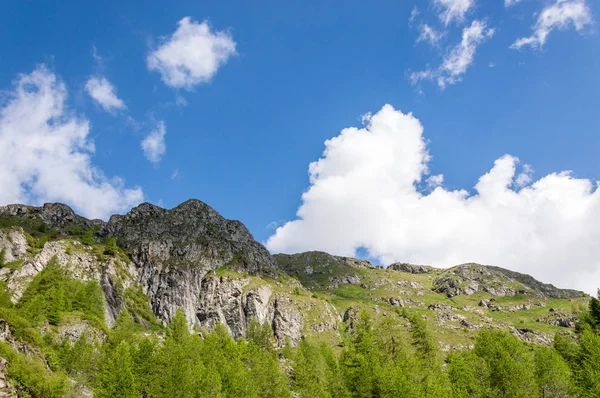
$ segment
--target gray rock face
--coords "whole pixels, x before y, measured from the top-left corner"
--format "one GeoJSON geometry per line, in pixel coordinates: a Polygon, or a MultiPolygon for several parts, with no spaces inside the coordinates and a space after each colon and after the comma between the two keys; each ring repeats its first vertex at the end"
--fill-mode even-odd
{"type": "Polygon", "coordinates": [[[28,219],[37,219],[41,220],[50,228],[55,230],[64,231],[76,226],[82,227],[86,229],[96,227],[100,227],[104,225],[103,220],[89,220],[76,214],[69,206],[59,203],[46,203],[41,207],[28,206],[19,204],[13,204],[5,206],[0,206],[0,216],[7,216],[18,217],[28,219]]]}
{"type": "Polygon", "coordinates": [[[27,248],[28,246],[26,238],[21,228],[16,228],[18,229],[4,231],[0,231],[0,250],[4,250],[4,260],[6,263],[18,260],[24,257],[27,252],[27,248]]]}
{"type": "Polygon", "coordinates": [[[440,303],[434,303],[428,306],[429,311],[430,310],[435,311],[453,311],[457,308],[455,308],[446,304],[440,303]]]}
{"type": "Polygon", "coordinates": [[[584,296],[583,292],[565,289],[559,289],[549,284],[544,284],[527,275],[514,272],[498,267],[475,264],[463,264],[450,269],[433,281],[433,291],[445,294],[449,297],[453,297],[457,295],[470,295],[480,292],[485,292],[494,296],[514,296],[518,294],[555,298],[575,298],[584,296]]]}
{"type": "Polygon", "coordinates": [[[100,232],[101,236],[116,236],[119,245],[127,249],[137,269],[144,291],[150,298],[153,310],[157,317],[165,322],[169,322],[178,308],[182,308],[189,322],[195,325],[198,302],[207,288],[202,286],[203,279],[210,272],[223,266],[239,272],[257,274],[275,274],[277,266],[269,253],[262,245],[255,241],[250,233],[240,222],[225,219],[209,206],[198,200],[190,200],[169,211],[147,203],[134,208],[126,216],[114,215],[100,232]]]}
{"type": "Polygon", "coordinates": [[[571,314],[566,314],[559,312],[555,311],[551,311],[548,316],[541,317],[537,319],[537,323],[538,322],[546,323],[555,326],[570,328],[575,328],[577,321],[577,317],[571,314]]]}
{"type": "Polygon", "coordinates": [[[393,306],[404,307],[404,302],[402,299],[393,297],[387,300],[389,304],[393,306]]]}
{"type": "Polygon", "coordinates": [[[212,270],[226,265],[233,270],[258,274],[273,272],[277,267],[270,253],[259,243],[255,241],[250,233],[241,222],[225,219],[209,206],[198,200],[189,200],[169,211],[147,203],[132,209],[126,216],[114,215],[100,232],[101,236],[113,236],[117,238],[119,245],[131,250],[134,259],[159,262],[172,267],[185,268],[201,268],[207,270],[212,270]]]}
{"type": "Polygon", "coordinates": [[[542,333],[528,328],[518,328],[510,327],[509,332],[521,340],[526,342],[540,345],[544,345],[548,346],[552,344],[552,340],[549,337],[542,333]]]}
{"type": "Polygon", "coordinates": [[[331,287],[337,288],[340,284],[355,284],[357,285],[361,283],[360,279],[358,276],[354,275],[343,275],[345,276],[341,276],[329,277],[328,279],[331,283],[331,287]]]}
{"type": "Polygon", "coordinates": [[[334,256],[338,259],[347,265],[351,267],[357,268],[368,269],[375,269],[376,267],[372,265],[369,261],[357,259],[356,258],[348,257],[334,256]]]}
{"type": "Polygon", "coordinates": [[[273,291],[266,286],[261,286],[245,293],[244,288],[248,283],[249,279],[231,279],[217,276],[204,278],[201,283],[201,290],[195,315],[196,322],[199,326],[210,329],[220,323],[226,326],[234,338],[247,337],[247,328],[252,318],[256,318],[259,323],[272,323],[274,316],[274,305],[270,300],[273,291]]]}
{"type": "MultiPolygon", "coordinates": [[[[249,324],[254,317],[260,324],[267,323],[271,325],[278,345],[282,347],[288,339],[292,344],[297,344],[303,335],[303,318],[296,302],[292,298],[280,293],[275,293],[267,286],[260,286],[250,289],[246,289],[250,279],[236,279],[214,276],[208,276],[201,281],[202,290],[198,300],[195,316],[197,325],[210,330],[220,323],[226,326],[231,335],[236,339],[246,337],[249,324]]],[[[314,326],[323,330],[335,328],[335,319],[332,314],[329,318],[330,324],[320,323],[314,326]]]]}
{"type": "Polygon", "coordinates": [[[397,280],[397,285],[401,287],[408,287],[414,289],[423,289],[423,286],[417,282],[410,281],[406,280],[399,280],[398,282],[397,280]]]}
{"type": "Polygon", "coordinates": [[[432,272],[437,269],[430,266],[418,265],[411,264],[407,263],[393,263],[388,266],[388,269],[401,272],[405,272],[413,274],[423,274],[432,272]]]}

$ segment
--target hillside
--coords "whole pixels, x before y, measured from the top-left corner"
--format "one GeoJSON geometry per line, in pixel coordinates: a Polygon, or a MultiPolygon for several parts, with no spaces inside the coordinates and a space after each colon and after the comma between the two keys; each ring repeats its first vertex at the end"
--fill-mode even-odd
{"type": "Polygon", "coordinates": [[[378,268],[367,261],[315,252],[271,255],[240,222],[225,219],[207,205],[197,200],[190,200],[170,210],[145,203],[131,210],[128,214],[112,216],[108,222],[80,217],[64,204],[46,204],[42,207],[15,205],[0,207],[0,276],[1,286],[0,321],[8,331],[0,335],[0,340],[19,352],[31,351],[44,363],[49,364],[41,339],[51,346],[67,341],[76,342],[84,335],[107,336],[124,309],[131,315],[138,329],[161,337],[180,309],[190,330],[204,335],[221,324],[234,339],[249,338],[253,322],[268,326],[276,347],[297,346],[301,341],[324,342],[338,352],[363,313],[369,313],[375,322],[386,322],[396,325],[397,337],[410,338],[412,317],[423,319],[442,352],[473,346],[479,330],[505,330],[522,341],[539,345],[551,345],[556,333],[572,336],[580,314],[587,308],[589,297],[578,291],[561,289],[540,282],[529,276],[492,266],[465,264],[446,269],[400,263],[378,268]]]}

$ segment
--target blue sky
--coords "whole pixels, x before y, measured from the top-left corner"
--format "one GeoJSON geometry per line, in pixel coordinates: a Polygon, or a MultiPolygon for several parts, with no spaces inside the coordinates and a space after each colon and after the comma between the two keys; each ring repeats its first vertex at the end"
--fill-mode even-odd
{"type": "MultiPolygon", "coordinates": [[[[0,202],[23,201],[36,204],[46,201],[64,201],[86,215],[104,217],[112,211],[122,212],[142,200],[170,208],[189,198],[200,198],[227,217],[240,220],[273,251],[324,250],[347,255],[363,252],[383,263],[402,260],[448,266],[460,261],[487,261],[544,276],[556,283],[566,279],[558,261],[545,265],[557,240],[569,241],[561,250],[582,252],[582,270],[593,276],[600,271],[597,229],[588,228],[600,215],[595,185],[600,178],[597,153],[600,148],[600,42],[596,3],[580,0],[524,0],[508,5],[502,0],[435,0],[411,2],[400,1],[288,2],[165,2],[5,2],[0,20],[2,110],[0,136],[5,158],[21,156],[20,166],[4,165],[5,190],[0,202]],[[485,207],[490,215],[498,209],[479,204],[467,210],[436,204],[444,213],[462,216],[421,230],[399,228],[408,221],[394,208],[406,208],[402,186],[380,198],[377,194],[404,177],[394,174],[379,185],[366,182],[360,189],[369,195],[356,204],[347,198],[358,194],[338,189],[327,177],[337,173],[344,187],[355,182],[342,168],[372,170],[373,155],[353,165],[354,151],[341,144],[330,150],[337,158],[324,156],[325,142],[353,126],[375,135],[390,122],[396,136],[381,135],[376,148],[390,148],[393,166],[401,171],[416,168],[406,181],[416,189],[405,195],[430,195],[437,187],[449,195],[465,190],[464,199],[486,196],[474,186],[503,158],[515,176],[505,187],[520,198],[538,195],[536,200],[508,199],[503,203],[524,233],[517,244],[498,231],[485,238],[503,243],[478,252],[460,244],[436,233],[441,230],[452,237],[469,226],[461,221],[465,217],[485,218],[475,208],[485,207]],[[550,216],[541,219],[540,197],[553,198],[553,191],[542,194],[532,186],[546,176],[570,170],[569,181],[581,184],[566,196],[580,201],[552,202],[550,216]],[[65,106],[49,116],[39,109],[47,134],[34,135],[39,127],[9,122],[14,113],[28,121],[41,86],[50,90],[46,99],[65,106]],[[182,32],[178,47],[175,32],[186,23],[193,37],[203,27],[209,40],[222,40],[214,49],[202,48],[182,32]],[[56,151],[47,150],[59,124],[76,121],[81,124],[56,151]],[[64,179],[44,176],[46,156],[68,175],[64,179]],[[373,227],[361,228],[372,218],[361,210],[386,209],[373,227]],[[308,164],[323,158],[321,170],[309,182],[308,164]],[[591,208],[574,220],[556,216],[582,207],[591,208]],[[540,250],[519,259],[501,253],[523,253],[533,246],[540,250]],[[566,224],[569,236],[546,233],[566,224]],[[410,112],[425,130],[421,131],[408,119],[410,112]],[[379,231],[395,243],[381,245],[379,231]],[[357,231],[344,238],[337,230],[357,231]],[[418,159],[404,165],[400,157],[418,159]],[[423,40],[426,25],[433,33],[423,40]],[[302,205],[306,215],[295,216],[302,205]],[[413,239],[419,235],[431,245],[413,239]],[[428,179],[443,174],[443,180],[428,179]],[[330,218],[313,214],[335,214],[330,218]]],[[[591,290],[581,279],[568,279],[570,285],[591,290]]],[[[419,203],[420,221],[431,212],[419,203]]],[[[484,222],[485,231],[495,229],[495,220],[484,222]]]]}

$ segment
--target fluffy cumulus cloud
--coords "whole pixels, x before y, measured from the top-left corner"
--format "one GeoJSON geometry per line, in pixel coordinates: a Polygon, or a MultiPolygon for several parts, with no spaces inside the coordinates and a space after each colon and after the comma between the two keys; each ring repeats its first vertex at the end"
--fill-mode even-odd
{"type": "Polygon", "coordinates": [[[506,154],[496,160],[490,170],[479,178],[472,193],[466,190],[449,190],[444,187],[442,175],[427,178],[430,157],[423,134],[423,127],[417,118],[386,105],[369,119],[365,128],[345,128],[338,136],[326,141],[323,157],[309,165],[310,187],[303,195],[297,218],[279,227],[266,243],[271,252],[296,252],[308,250],[321,250],[340,255],[353,256],[359,248],[366,248],[369,255],[378,258],[385,264],[401,261],[447,267],[466,262],[492,264],[531,274],[536,277],[563,287],[576,287],[594,293],[600,280],[600,193],[595,182],[575,177],[569,172],[552,173],[533,181],[531,167],[521,167],[517,158],[506,154]]]}
{"type": "Polygon", "coordinates": [[[115,87],[104,77],[91,77],[86,83],[85,88],[88,94],[105,110],[110,113],[113,113],[118,110],[122,110],[126,108],[125,103],[117,96],[115,87]]]}
{"type": "Polygon", "coordinates": [[[461,42],[459,43],[447,54],[442,63],[437,69],[431,69],[411,73],[410,78],[414,85],[424,80],[435,80],[440,88],[444,88],[450,84],[454,84],[460,81],[468,69],[474,61],[476,51],[479,46],[493,36],[494,32],[494,28],[488,28],[486,21],[478,20],[474,20],[471,25],[463,29],[461,42]]]}
{"type": "Polygon", "coordinates": [[[453,22],[460,22],[464,21],[466,14],[473,8],[475,4],[475,0],[433,0],[434,7],[439,11],[439,18],[446,26],[453,22]]]}
{"type": "Polygon", "coordinates": [[[29,74],[19,75],[12,90],[7,92],[0,114],[0,204],[17,203],[41,203],[47,201],[65,202],[87,217],[104,218],[114,212],[124,211],[143,200],[142,190],[138,188],[125,188],[122,180],[118,178],[108,179],[91,161],[95,146],[89,137],[90,125],[85,118],[74,115],[66,106],[67,89],[54,73],[41,66],[29,74]]]}
{"type": "Polygon", "coordinates": [[[207,22],[199,23],[186,16],[178,24],[177,30],[169,37],[163,38],[161,44],[147,56],[147,65],[150,70],[155,70],[160,73],[165,84],[172,87],[190,90],[196,85],[210,81],[220,67],[226,63],[230,57],[236,54],[236,44],[229,33],[224,31],[213,32],[207,22]]]}
{"type": "Polygon", "coordinates": [[[159,121],[156,126],[144,139],[141,143],[141,146],[145,156],[149,161],[155,164],[158,164],[166,151],[165,137],[166,133],[166,127],[164,121],[159,121]]]}
{"type": "Polygon", "coordinates": [[[545,44],[550,33],[554,30],[565,30],[573,26],[578,33],[592,23],[591,11],[584,0],[557,0],[556,2],[545,7],[539,14],[533,28],[532,36],[520,38],[513,43],[511,48],[515,49],[519,49],[525,46],[529,46],[533,48],[541,48],[545,44]]]}

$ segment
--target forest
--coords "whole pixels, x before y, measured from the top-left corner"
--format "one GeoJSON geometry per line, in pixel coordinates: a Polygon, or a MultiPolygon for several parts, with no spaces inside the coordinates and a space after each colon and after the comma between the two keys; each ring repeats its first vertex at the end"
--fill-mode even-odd
{"type": "Polygon", "coordinates": [[[11,304],[6,286],[2,286],[0,317],[11,338],[0,342],[0,356],[6,359],[6,375],[21,397],[69,397],[86,396],[115,397],[368,397],[600,397],[600,301],[594,297],[577,325],[575,338],[556,333],[553,346],[532,345],[521,341],[504,330],[479,330],[472,348],[442,352],[430,333],[427,323],[405,309],[398,309],[396,315],[410,321],[410,338],[401,338],[397,322],[390,318],[376,321],[365,311],[347,328],[341,345],[333,347],[303,339],[295,348],[290,344],[275,348],[271,325],[251,321],[247,339],[233,340],[223,324],[208,332],[204,330],[191,332],[182,310],[177,312],[167,327],[155,324],[147,328],[134,321],[130,311],[123,310],[111,329],[103,324],[103,295],[97,281],[84,282],[73,279],[53,260],[32,282],[16,305],[11,304]],[[73,342],[69,337],[57,342],[53,327],[74,313],[94,326],[73,342]],[[26,346],[29,350],[40,351],[37,358],[18,349],[26,346]]]}

